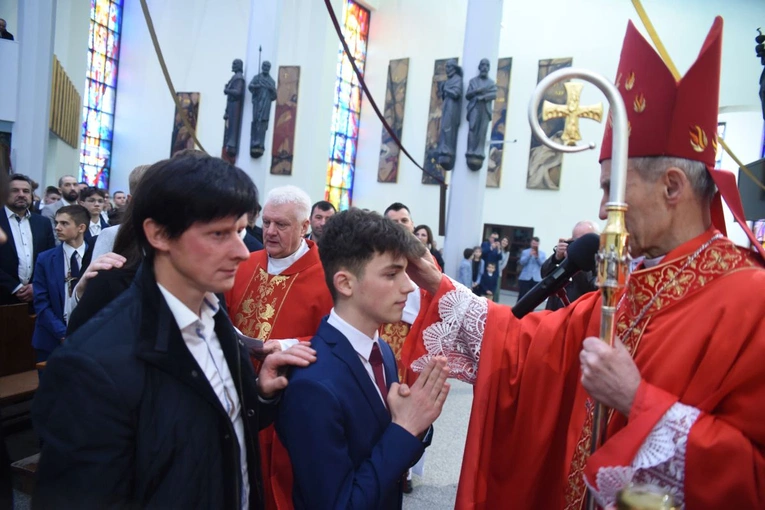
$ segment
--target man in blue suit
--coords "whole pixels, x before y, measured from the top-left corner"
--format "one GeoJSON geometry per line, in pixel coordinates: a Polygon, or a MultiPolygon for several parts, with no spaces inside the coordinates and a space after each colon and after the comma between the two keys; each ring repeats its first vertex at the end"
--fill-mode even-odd
{"type": "Polygon", "coordinates": [[[37,317],[32,340],[32,344],[37,354],[37,361],[46,361],[55,348],[61,345],[66,335],[66,305],[79,278],[81,270],[85,269],[89,263],[89,251],[84,240],[84,235],[90,220],[88,210],[80,205],[63,206],[55,213],[56,235],[62,244],[41,254],[36,263],[34,279],[34,306],[37,317]]]}
{"type": "Polygon", "coordinates": [[[25,175],[15,174],[10,177],[10,192],[7,199],[2,201],[5,205],[0,216],[0,229],[8,234],[8,242],[0,247],[0,305],[13,304],[24,302],[31,303],[33,298],[33,272],[38,255],[55,246],[53,231],[49,222],[41,216],[29,213],[32,202],[32,181],[25,175]]]}
{"type": "Polygon", "coordinates": [[[415,288],[406,274],[407,256],[422,257],[425,247],[405,229],[378,214],[352,209],[333,216],[324,228],[319,251],[334,306],[329,316],[323,320],[311,344],[317,352],[317,361],[311,366],[294,370],[281,402],[276,427],[281,440],[289,452],[294,474],[293,501],[296,509],[400,509],[402,504],[401,475],[420,458],[431,434],[431,424],[438,417],[449,390],[444,359],[433,359],[411,388],[398,384],[395,359],[389,346],[379,339],[377,331],[381,324],[400,322],[408,294],[415,288]]]}

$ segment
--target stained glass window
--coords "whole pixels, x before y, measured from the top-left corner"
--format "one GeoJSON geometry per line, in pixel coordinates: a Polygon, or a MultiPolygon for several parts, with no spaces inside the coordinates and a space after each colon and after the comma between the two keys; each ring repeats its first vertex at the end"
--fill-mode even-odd
{"type": "MultiPolygon", "coordinates": [[[[334,98],[334,107],[325,192],[325,199],[333,203],[338,210],[345,210],[351,205],[352,199],[356,152],[358,139],[362,89],[341,44],[339,48],[338,57],[336,86],[334,98]]],[[[370,18],[370,12],[352,0],[346,0],[343,10],[343,35],[359,69],[363,74],[365,66],[370,18]]]]}
{"type": "Polygon", "coordinates": [[[110,173],[113,130],[122,16],[123,0],[91,0],[89,41],[88,48],[85,96],[83,103],[80,169],[80,181],[85,181],[94,186],[108,188],[110,173]]]}

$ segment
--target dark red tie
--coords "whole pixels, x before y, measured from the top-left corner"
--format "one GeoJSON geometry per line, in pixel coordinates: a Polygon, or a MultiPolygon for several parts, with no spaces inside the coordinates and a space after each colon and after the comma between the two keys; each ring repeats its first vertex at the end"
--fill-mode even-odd
{"type": "Polygon", "coordinates": [[[387,408],[387,396],[388,392],[384,377],[384,366],[381,352],[377,342],[375,342],[370,355],[369,361],[372,366],[376,384],[382,395],[386,408],[387,408]]]}

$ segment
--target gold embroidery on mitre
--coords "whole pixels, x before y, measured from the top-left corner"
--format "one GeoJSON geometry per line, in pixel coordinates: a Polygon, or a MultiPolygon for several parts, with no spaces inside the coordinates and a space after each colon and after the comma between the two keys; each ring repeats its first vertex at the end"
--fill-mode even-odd
{"type": "Polygon", "coordinates": [[[693,149],[697,152],[702,152],[707,148],[708,142],[707,136],[702,128],[697,125],[690,127],[690,143],[693,149]]]}
{"type": "Polygon", "coordinates": [[[644,94],[640,92],[635,98],[633,102],[634,111],[638,113],[642,113],[646,107],[646,100],[644,94]]]}
{"type": "Polygon", "coordinates": [[[718,136],[715,132],[713,139],[712,140],[712,147],[715,154],[716,156],[718,153],[718,148],[719,150],[718,143],[718,136]]]}
{"type": "Polygon", "coordinates": [[[629,75],[625,83],[625,89],[628,91],[632,90],[634,86],[636,77],[634,71],[629,74],[629,75]]]}
{"type": "Polygon", "coordinates": [[[631,135],[631,123],[632,122],[628,121],[628,137],[632,136],[631,135]]]}
{"type": "Polygon", "coordinates": [[[615,81],[615,85],[617,89],[620,88],[621,85],[622,73],[619,73],[615,81]]]}

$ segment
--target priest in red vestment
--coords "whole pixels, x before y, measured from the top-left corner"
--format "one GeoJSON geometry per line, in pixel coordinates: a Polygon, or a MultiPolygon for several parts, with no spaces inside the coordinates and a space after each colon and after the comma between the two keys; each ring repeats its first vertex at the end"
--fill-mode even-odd
{"type": "MultiPolygon", "coordinates": [[[[246,335],[266,341],[278,340],[285,349],[299,339],[309,340],[315,333],[323,317],[329,314],[333,304],[325,279],[316,244],[312,241],[304,239],[308,226],[311,203],[307,194],[293,185],[273,189],[268,195],[262,213],[264,249],[251,254],[249,260],[239,265],[233,289],[225,295],[234,326],[246,335]]],[[[264,485],[264,500],[268,510],[292,509],[292,471],[287,451],[276,436],[275,430],[272,426],[260,432],[261,462],[264,485]]]]}
{"type": "MultiPolygon", "coordinates": [[[[601,505],[612,505],[618,491],[631,483],[657,485],[689,509],[762,508],[765,495],[765,380],[765,315],[763,251],[746,225],[732,174],[714,169],[721,56],[722,19],[716,19],[697,60],[682,79],[676,80],[658,55],[630,22],[615,81],[627,107],[630,124],[626,219],[631,255],[646,258],[630,276],[615,315],[618,340],[613,349],[599,339],[601,296],[595,292],[556,312],[537,312],[516,320],[509,308],[489,302],[438,273],[429,258],[412,261],[409,271],[414,281],[435,294],[417,333],[424,342],[406,344],[402,358],[417,370],[435,354],[448,357],[451,373],[476,385],[456,509],[581,509],[588,485],[601,505]],[[721,213],[721,195],[758,251],[738,247],[725,237],[721,213]],[[597,401],[611,408],[605,445],[589,457],[593,410],[597,401]]],[[[610,182],[611,126],[607,127],[601,154],[602,220],[610,182]]]]}

